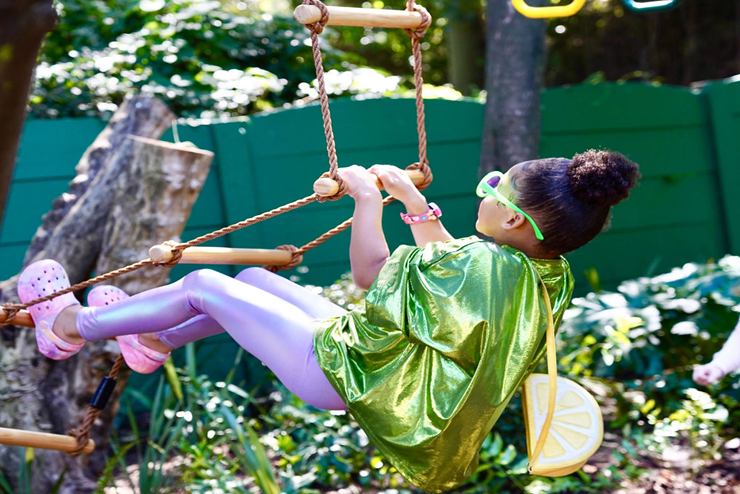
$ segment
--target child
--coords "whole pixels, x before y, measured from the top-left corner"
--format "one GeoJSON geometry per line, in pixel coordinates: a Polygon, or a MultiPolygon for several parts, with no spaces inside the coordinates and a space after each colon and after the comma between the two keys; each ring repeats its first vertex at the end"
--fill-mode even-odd
{"type": "MultiPolygon", "coordinates": [[[[134,370],[148,373],[160,366],[172,349],[225,330],[243,347],[265,363],[292,392],[315,408],[350,411],[380,450],[409,481],[426,490],[440,492],[457,486],[476,470],[479,447],[520,385],[544,354],[547,313],[541,284],[549,294],[556,326],[560,323],[573,289],[573,279],[563,255],[587,243],[607,226],[611,207],[626,198],[640,176],[636,165],[618,153],[592,150],[569,159],[542,159],[517,164],[506,173],[492,172],[481,180],[477,193],[482,197],[475,229],[495,240],[493,244],[474,237],[453,239],[439,221],[440,209],[426,200],[402,170],[391,166],[351,167],[340,171],[356,204],[349,253],[355,284],[368,291],[365,308],[348,312],[281,277],[255,267],[243,271],[236,280],[210,270],[194,271],[175,283],[128,297],[119,290],[103,286],[92,292],[91,308],[81,308],[70,294],[31,308],[41,352],[52,358],[69,358],[87,341],[119,336],[124,357],[134,370]],[[390,255],[382,229],[382,200],[373,174],[408,211],[401,217],[410,225],[417,247],[401,246],[390,255]]],[[[62,267],[52,261],[41,261],[26,268],[19,282],[20,299],[28,301],[68,285],[62,267]]]]}
{"type": "Polygon", "coordinates": [[[717,383],[728,374],[736,369],[740,368],[740,320],[721,350],[714,355],[712,361],[706,364],[695,367],[693,374],[694,381],[698,384],[706,386],[717,383]]]}

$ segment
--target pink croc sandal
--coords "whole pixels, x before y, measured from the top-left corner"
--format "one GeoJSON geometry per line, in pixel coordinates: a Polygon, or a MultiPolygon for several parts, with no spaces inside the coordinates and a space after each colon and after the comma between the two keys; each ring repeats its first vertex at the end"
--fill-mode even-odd
{"type": "MultiPolygon", "coordinates": [[[[123,357],[129,367],[136,372],[146,374],[152,373],[164,363],[170,355],[170,353],[165,354],[147,347],[140,343],[139,339],[139,335],[123,335],[116,338],[119,343],[123,357]]],[[[92,307],[99,307],[113,304],[126,299],[130,297],[122,290],[114,286],[101,285],[93,288],[88,295],[88,305],[92,307]]]]}
{"type": "MultiPolygon", "coordinates": [[[[67,359],[80,351],[84,344],[74,344],[64,341],[52,331],[54,322],[59,314],[67,307],[80,304],[71,292],[28,308],[35,325],[37,343],[41,353],[48,358],[55,360],[67,359]]],[[[17,288],[20,299],[25,303],[47,296],[70,287],[69,279],[63,267],[54,260],[41,260],[30,265],[20,275],[17,288]]]]}

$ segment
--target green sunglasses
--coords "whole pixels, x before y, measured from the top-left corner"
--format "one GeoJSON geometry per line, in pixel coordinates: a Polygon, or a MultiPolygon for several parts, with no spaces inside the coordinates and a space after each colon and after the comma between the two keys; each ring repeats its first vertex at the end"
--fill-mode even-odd
{"type": "Polygon", "coordinates": [[[497,187],[504,175],[504,173],[497,171],[493,171],[484,176],[478,185],[476,192],[479,197],[484,197],[489,194],[493,196],[495,199],[516,212],[522,214],[531,224],[534,230],[535,235],[538,240],[544,240],[544,237],[533,219],[526,213],[501,194],[497,189],[497,187]]]}

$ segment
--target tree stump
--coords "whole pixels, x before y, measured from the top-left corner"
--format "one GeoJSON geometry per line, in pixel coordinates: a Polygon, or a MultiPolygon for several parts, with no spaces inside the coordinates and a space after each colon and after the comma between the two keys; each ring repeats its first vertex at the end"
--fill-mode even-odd
{"type": "MultiPolygon", "coordinates": [[[[205,181],[212,156],[210,152],[128,137],[131,128],[145,129],[149,137],[158,137],[169,125],[173,116],[160,101],[149,98],[134,98],[121,107],[117,116],[86,153],[82,163],[95,155],[101,156],[99,170],[85,191],[66,212],[51,232],[44,231],[44,249],[26,256],[28,261],[52,257],[67,268],[72,284],[88,279],[94,268],[99,273],[147,258],[147,247],[180,235],[194,203],[205,181]],[[107,150],[106,143],[117,143],[107,150]]],[[[119,352],[116,342],[100,342],[88,345],[74,358],[57,362],[46,359],[38,353],[33,330],[11,327],[3,330],[0,342],[0,426],[61,434],[78,425],[101,378],[107,374],[119,352]]],[[[57,452],[37,450],[36,456],[44,466],[35,470],[32,492],[50,492],[63,471],[67,470],[60,494],[93,492],[96,488],[95,481],[104,467],[102,451],[76,459],[57,452]]],[[[128,375],[120,376],[115,397],[96,423],[93,433],[96,442],[104,447],[109,437],[119,397],[128,375]]],[[[147,268],[152,272],[131,274],[120,287],[135,292],[166,282],[168,271],[160,268],[147,268]]],[[[17,449],[0,448],[0,471],[13,482],[17,476],[19,459],[17,449]]],[[[0,284],[0,302],[17,301],[14,278],[0,284]]],[[[78,167],[78,173],[89,169],[89,165],[78,167]]]]}

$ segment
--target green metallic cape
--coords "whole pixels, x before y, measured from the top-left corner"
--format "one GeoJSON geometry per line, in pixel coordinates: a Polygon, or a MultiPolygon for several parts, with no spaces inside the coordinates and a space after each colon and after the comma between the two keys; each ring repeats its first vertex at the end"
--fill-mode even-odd
{"type": "Polygon", "coordinates": [[[371,440],[404,477],[422,489],[439,493],[459,485],[476,471],[480,446],[518,388],[544,354],[547,316],[537,271],[548,288],[557,329],[573,290],[573,279],[566,259],[546,260],[530,259],[518,250],[472,237],[428,244],[425,248],[401,246],[393,253],[367,294],[366,307],[326,321],[317,329],[314,340],[317,361],[371,440]]]}

